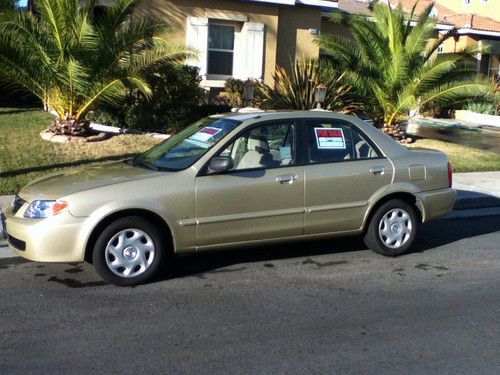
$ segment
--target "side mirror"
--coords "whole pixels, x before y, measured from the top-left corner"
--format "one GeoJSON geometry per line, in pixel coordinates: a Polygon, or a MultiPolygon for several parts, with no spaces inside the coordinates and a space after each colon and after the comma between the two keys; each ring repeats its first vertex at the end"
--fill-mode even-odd
{"type": "Polygon", "coordinates": [[[209,172],[214,173],[219,173],[227,171],[233,168],[234,166],[234,162],[232,158],[231,157],[223,156],[217,156],[219,157],[214,157],[210,160],[209,167],[209,172]]]}

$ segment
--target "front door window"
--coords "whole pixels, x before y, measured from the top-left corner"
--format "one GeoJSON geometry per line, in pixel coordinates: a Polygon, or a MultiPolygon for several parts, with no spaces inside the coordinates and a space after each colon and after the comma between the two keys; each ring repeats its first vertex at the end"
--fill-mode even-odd
{"type": "Polygon", "coordinates": [[[273,168],[292,165],[296,164],[295,155],[295,148],[294,121],[259,126],[246,131],[221,153],[222,156],[229,156],[233,158],[234,164],[233,170],[241,170],[261,168],[273,168]]]}

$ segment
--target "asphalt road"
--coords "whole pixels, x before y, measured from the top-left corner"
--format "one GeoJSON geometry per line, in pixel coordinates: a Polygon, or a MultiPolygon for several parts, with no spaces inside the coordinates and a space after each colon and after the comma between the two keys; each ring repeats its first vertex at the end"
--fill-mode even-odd
{"type": "Polygon", "coordinates": [[[500,373],[500,215],[468,219],[446,219],[423,227],[415,253],[394,259],[381,257],[365,249],[359,240],[323,241],[184,257],[162,279],[154,283],[133,288],[120,288],[102,283],[89,265],[77,264],[46,265],[5,258],[0,263],[0,373],[169,373],[287,373],[371,373],[375,374],[430,373],[451,374],[500,373]]]}

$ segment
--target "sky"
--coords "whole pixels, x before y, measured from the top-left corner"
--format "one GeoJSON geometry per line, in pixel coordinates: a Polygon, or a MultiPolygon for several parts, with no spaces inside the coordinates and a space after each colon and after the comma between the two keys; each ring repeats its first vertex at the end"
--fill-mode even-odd
{"type": "Polygon", "coordinates": [[[27,7],[28,0],[17,0],[17,5],[20,7],[27,7]]]}

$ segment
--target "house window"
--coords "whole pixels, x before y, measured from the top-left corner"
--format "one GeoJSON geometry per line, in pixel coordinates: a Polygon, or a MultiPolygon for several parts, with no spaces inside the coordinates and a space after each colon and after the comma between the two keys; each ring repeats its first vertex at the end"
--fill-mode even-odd
{"type": "Polygon", "coordinates": [[[208,47],[208,61],[207,72],[209,75],[224,76],[232,76],[233,71],[235,26],[209,24],[208,47]]]}
{"type": "Polygon", "coordinates": [[[464,5],[469,5],[471,2],[471,0],[462,0],[464,1],[464,5]]]}
{"type": "Polygon", "coordinates": [[[488,75],[489,77],[493,77],[497,79],[500,79],[500,55],[491,54],[490,56],[488,70],[488,75]]]}
{"type": "Polygon", "coordinates": [[[444,53],[444,47],[445,46],[442,45],[438,46],[437,51],[438,54],[440,54],[444,53]]]}
{"type": "Polygon", "coordinates": [[[489,1],[487,0],[480,0],[481,5],[482,4],[485,4],[489,1]]]}

